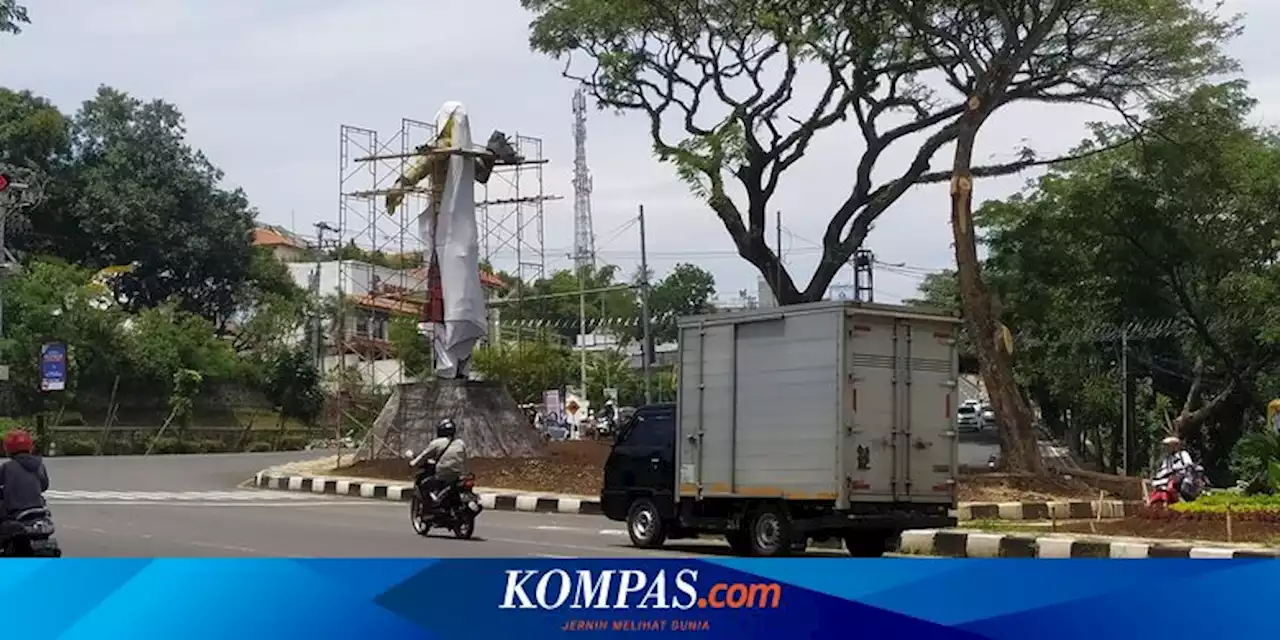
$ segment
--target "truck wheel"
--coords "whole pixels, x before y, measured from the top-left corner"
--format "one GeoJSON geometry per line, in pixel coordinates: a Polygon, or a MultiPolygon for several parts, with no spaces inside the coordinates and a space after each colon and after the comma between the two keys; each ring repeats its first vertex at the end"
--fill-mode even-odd
{"type": "Polygon", "coordinates": [[[783,509],[772,505],[763,505],[750,517],[749,536],[752,555],[763,557],[777,557],[790,555],[793,551],[793,534],[790,518],[783,509]]]}
{"type": "Polygon", "coordinates": [[[653,501],[648,498],[638,498],[632,504],[629,510],[627,518],[628,532],[633,546],[640,548],[654,548],[659,547],[665,542],[666,536],[665,526],[653,501]]]}
{"type": "Polygon", "coordinates": [[[883,532],[865,531],[866,532],[849,533],[844,536],[845,546],[849,554],[853,557],[865,558],[880,557],[888,550],[889,535],[883,532]]]}
{"type": "Polygon", "coordinates": [[[752,555],[751,536],[749,531],[739,530],[725,533],[725,538],[731,550],[735,555],[742,556],[747,556],[752,555]]]}

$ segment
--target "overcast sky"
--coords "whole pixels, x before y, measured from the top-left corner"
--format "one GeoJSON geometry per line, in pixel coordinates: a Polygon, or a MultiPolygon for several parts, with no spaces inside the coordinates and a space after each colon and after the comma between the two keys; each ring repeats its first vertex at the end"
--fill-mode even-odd
{"type": "MultiPolygon", "coordinates": [[[[400,130],[402,117],[430,121],[443,102],[456,99],[469,107],[474,135],[481,143],[494,128],[544,139],[546,192],[565,196],[545,208],[545,257],[548,270],[567,267],[573,240],[571,101],[574,85],[560,76],[561,65],[527,49],[528,16],[514,0],[114,0],[30,0],[31,24],[20,37],[0,36],[0,86],[34,90],[70,112],[104,83],[144,98],[162,98],[179,106],[186,116],[191,140],[226,172],[228,182],[246,189],[262,220],[310,233],[313,222],[338,223],[339,127],[343,124],[377,130],[386,142],[400,130]]],[[[723,299],[756,285],[757,273],[737,256],[719,220],[675,178],[673,169],[654,160],[643,119],[593,111],[589,117],[588,157],[594,180],[594,222],[600,258],[633,271],[640,241],[632,220],[642,202],[648,214],[650,260],[659,275],[678,262],[696,263],[714,272],[723,299]]],[[[808,282],[825,222],[846,194],[859,140],[849,131],[836,131],[817,141],[806,160],[789,171],[773,204],[783,212],[785,256],[796,280],[808,282]]],[[[914,189],[881,218],[867,243],[881,262],[908,265],[877,272],[876,300],[895,301],[912,295],[921,272],[952,266],[945,185],[914,189]]],[[[1085,122],[1106,118],[1100,111],[1039,106],[1004,110],[981,137],[978,160],[1006,160],[1024,140],[1045,153],[1067,149],[1083,137],[1085,122]]],[[[1280,32],[1280,3],[1275,0],[1226,0],[1227,11],[1247,13],[1246,33],[1231,46],[1261,103],[1260,120],[1280,121],[1280,68],[1275,63],[1274,33],[1280,32]]],[[[1007,196],[1029,176],[979,182],[976,193],[980,200],[1007,196]]],[[[513,268],[511,251],[494,252],[499,267],[513,268]]],[[[347,220],[352,234],[364,218],[347,220]]],[[[843,273],[836,284],[851,282],[852,273],[843,273]]],[[[393,229],[383,222],[380,243],[393,229]]]]}

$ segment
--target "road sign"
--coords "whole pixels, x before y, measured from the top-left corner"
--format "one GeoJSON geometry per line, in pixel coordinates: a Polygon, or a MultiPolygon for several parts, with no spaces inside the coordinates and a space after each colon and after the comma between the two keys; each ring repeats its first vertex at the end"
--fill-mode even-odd
{"type": "Polygon", "coordinates": [[[42,345],[40,366],[41,374],[41,390],[46,392],[55,391],[63,391],[66,387],[67,361],[67,352],[65,343],[47,343],[42,345]]]}
{"type": "Polygon", "coordinates": [[[576,399],[570,398],[566,406],[566,411],[571,415],[576,415],[580,407],[576,399]]]}

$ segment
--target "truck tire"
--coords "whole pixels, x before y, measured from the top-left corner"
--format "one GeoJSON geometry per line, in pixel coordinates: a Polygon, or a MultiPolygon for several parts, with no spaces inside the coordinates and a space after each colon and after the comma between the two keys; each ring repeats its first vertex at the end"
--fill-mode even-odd
{"type": "Polygon", "coordinates": [[[886,532],[872,531],[860,531],[845,534],[844,541],[846,549],[851,557],[866,558],[881,557],[888,549],[888,544],[892,535],[886,532]]]}
{"type": "Polygon", "coordinates": [[[633,501],[629,509],[627,519],[627,529],[633,546],[647,549],[660,547],[665,543],[667,533],[665,524],[661,518],[656,505],[651,499],[642,497],[633,501]]]}
{"type": "Polygon", "coordinates": [[[759,557],[781,557],[791,555],[794,550],[794,535],[791,520],[784,508],[767,504],[759,507],[750,517],[748,530],[751,555],[759,557]]]}

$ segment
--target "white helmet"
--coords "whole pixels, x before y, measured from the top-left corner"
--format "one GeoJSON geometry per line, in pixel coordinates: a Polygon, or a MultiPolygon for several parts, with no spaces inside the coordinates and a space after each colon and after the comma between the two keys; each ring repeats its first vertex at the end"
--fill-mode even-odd
{"type": "Polygon", "coordinates": [[[1181,439],[1175,436],[1170,436],[1163,439],[1162,442],[1163,445],[1177,445],[1181,444],[1181,439]]]}

